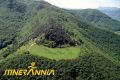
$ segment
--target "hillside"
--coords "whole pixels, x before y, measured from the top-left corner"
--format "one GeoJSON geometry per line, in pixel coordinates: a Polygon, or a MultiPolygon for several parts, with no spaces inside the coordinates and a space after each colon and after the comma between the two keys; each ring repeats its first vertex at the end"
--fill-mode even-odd
{"type": "Polygon", "coordinates": [[[4,47],[9,44],[11,44],[17,34],[15,34],[13,33],[17,33],[21,27],[22,27],[26,20],[26,19],[25,15],[23,11],[25,11],[26,6],[25,8],[25,6],[22,5],[25,5],[17,2],[14,3],[19,5],[15,5],[16,9],[14,8],[13,10],[12,5],[10,7],[10,3],[9,0],[0,0],[0,49],[4,47]],[[17,9],[19,6],[19,10],[17,9]],[[22,9],[23,8],[25,9],[22,9]]]}
{"type": "Polygon", "coordinates": [[[92,24],[93,25],[94,25],[99,28],[104,29],[110,30],[113,31],[119,31],[120,27],[120,22],[116,20],[115,20],[103,13],[98,10],[92,9],[84,9],[82,10],[73,10],[69,11],[72,12],[72,13],[81,17],[87,21],[88,22],[92,24]]]}
{"type": "Polygon", "coordinates": [[[42,4],[44,4],[43,2],[40,6],[40,4],[37,4],[37,1],[33,2],[36,4],[32,4],[33,0],[32,1],[28,3],[29,0],[0,0],[0,7],[1,5],[0,10],[0,49],[7,46],[8,45],[14,42],[15,42],[15,37],[19,35],[18,33],[19,33],[21,29],[24,25],[27,22],[31,19],[33,18],[37,11],[41,9],[42,8],[43,8],[42,4]]]}
{"type": "Polygon", "coordinates": [[[112,18],[117,20],[120,21],[120,8],[112,7],[101,7],[97,9],[111,17],[112,18]]]}
{"type": "MultiPolygon", "coordinates": [[[[3,24],[1,21],[0,25],[4,24],[6,26],[0,26],[3,32],[7,30],[7,33],[0,33],[3,38],[0,37],[0,40],[5,39],[2,43],[2,45],[0,51],[0,80],[9,80],[7,79],[14,80],[68,80],[119,80],[120,78],[120,44],[120,36],[109,31],[104,29],[98,28],[97,24],[93,25],[84,19],[85,17],[81,17],[65,10],[52,5],[44,1],[31,1],[27,3],[28,0],[0,0],[0,6],[2,6],[0,10],[1,12],[0,11],[1,16],[4,16],[8,18],[3,19],[3,24]],[[36,62],[36,66],[40,69],[51,69],[51,68],[56,70],[56,72],[55,76],[31,76],[33,75],[25,76],[4,76],[4,70],[7,69],[16,69],[21,68],[26,69],[31,63],[32,62],[36,62]],[[19,18],[12,18],[8,19],[9,15],[10,16],[18,17],[19,18]],[[4,43],[8,40],[12,40],[8,43],[4,43]],[[9,3],[10,9],[5,5],[8,5],[9,3]],[[5,37],[5,34],[10,34],[12,35],[9,35],[5,37]],[[8,24],[14,23],[12,26],[8,24]],[[8,29],[6,25],[9,25],[8,29]],[[2,13],[2,11],[7,14],[2,13]],[[12,13],[17,13],[16,15],[12,13]],[[5,20],[8,20],[8,23],[6,23],[7,21],[5,20]],[[23,17],[22,20],[20,17],[23,17]],[[3,43],[5,44],[3,47],[3,43]],[[11,34],[12,32],[14,35],[11,34]]],[[[102,15],[97,13],[95,14],[99,16],[105,16],[106,18],[106,15],[102,15]]],[[[109,17],[107,17],[107,20],[110,19],[110,21],[114,20],[109,17]]],[[[112,27],[109,27],[110,29],[115,30],[118,28],[113,29],[112,27]]],[[[100,25],[103,27],[105,26],[100,25]]]]}

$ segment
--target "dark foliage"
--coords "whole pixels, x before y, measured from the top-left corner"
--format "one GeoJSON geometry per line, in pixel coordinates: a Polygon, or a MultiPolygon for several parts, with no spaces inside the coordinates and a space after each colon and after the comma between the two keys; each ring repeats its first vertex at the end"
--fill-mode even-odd
{"type": "Polygon", "coordinates": [[[48,40],[54,41],[56,44],[56,45],[60,45],[69,44],[71,40],[70,36],[65,30],[60,27],[53,27],[49,29],[45,32],[45,38],[48,40]]]}
{"type": "Polygon", "coordinates": [[[9,0],[9,2],[7,6],[9,8],[12,10],[19,12],[25,12],[26,10],[26,5],[22,3],[17,2],[14,0],[9,0]]]}
{"type": "Polygon", "coordinates": [[[25,51],[24,54],[30,54],[30,52],[29,51],[25,51]]]}
{"type": "Polygon", "coordinates": [[[40,10],[44,8],[44,5],[42,4],[40,4],[37,6],[37,10],[40,10]]]}

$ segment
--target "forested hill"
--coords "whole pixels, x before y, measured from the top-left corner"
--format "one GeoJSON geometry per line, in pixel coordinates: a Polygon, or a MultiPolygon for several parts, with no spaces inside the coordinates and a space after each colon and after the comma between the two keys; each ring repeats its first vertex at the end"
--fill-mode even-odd
{"type": "Polygon", "coordinates": [[[120,80],[120,36],[110,31],[115,31],[119,29],[117,21],[112,19],[104,14],[96,10],[82,10],[82,15],[83,16],[79,15],[79,11],[74,13],[74,14],[68,11],[52,5],[44,1],[24,0],[0,0],[0,56],[0,80],[56,80],[120,80]],[[35,62],[37,67],[41,69],[55,69],[56,71],[55,76],[34,76],[30,75],[26,77],[27,76],[3,76],[5,69],[17,69],[21,68],[25,69],[32,63],[30,62],[35,62]],[[106,28],[106,24],[109,25],[106,28]],[[98,18],[100,20],[100,24],[99,22],[98,18]]]}
{"type": "Polygon", "coordinates": [[[44,9],[44,4],[48,5],[47,4],[49,3],[42,1],[40,2],[32,0],[31,1],[29,0],[0,0],[0,49],[7,46],[8,45],[14,42],[15,42],[15,36],[16,38],[19,34],[17,33],[19,33],[21,29],[26,23],[27,22],[35,16],[33,15],[36,15],[38,11],[42,9],[43,7],[44,9]]]}
{"type": "Polygon", "coordinates": [[[120,27],[120,22],[116,20],[113,19],[107,15],[103,13],[98,10],[92,9],[84,9],[82,10],[70,10],[71,13],[72,11],[72,13],[81,17],[87,21],[88,22],[94,25],[99,28],[104,29],[116,31],[119,31],[120,27]]]}

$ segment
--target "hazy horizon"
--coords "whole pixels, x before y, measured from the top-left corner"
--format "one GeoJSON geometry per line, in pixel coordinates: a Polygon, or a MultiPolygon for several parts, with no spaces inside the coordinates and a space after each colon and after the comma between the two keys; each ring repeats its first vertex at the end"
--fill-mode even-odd
{"type": "Polygon", "coordinates": [[[52,4],[53,5],[57,6],[61,8],[70,9],[85,9],[89,8],[94,9],[101,7],[115,7],[120,8],[120,0],[44,0],[52,4]]]}

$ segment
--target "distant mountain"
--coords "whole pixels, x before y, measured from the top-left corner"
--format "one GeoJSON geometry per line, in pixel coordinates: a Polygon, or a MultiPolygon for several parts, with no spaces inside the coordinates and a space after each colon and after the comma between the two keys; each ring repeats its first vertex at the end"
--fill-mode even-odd
{"type": "Polygon", "coordinates": [[[98,10],[92,9],[85,9],[81,10],[71,10],[72,13],[78,16],[79,16],[85,20],[89,23],[90,23],[94,25],[99,28],[104,29],[115,31],[119,31],[120,29],[120,22],[116,20],[115,20],[103,13],[98,10]]]}
{"type": "Polygon", "coordinates": [[[112,7],[101,7],[97,9],[99,10],[106,14],[112,18],[117,20],[120,21],[120,8],[112,7]]]}

